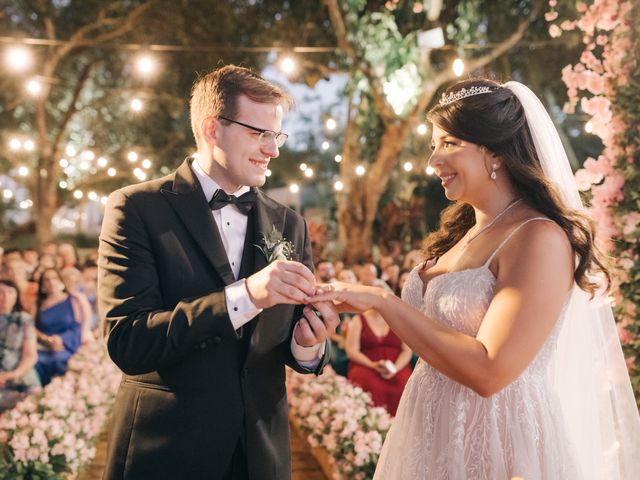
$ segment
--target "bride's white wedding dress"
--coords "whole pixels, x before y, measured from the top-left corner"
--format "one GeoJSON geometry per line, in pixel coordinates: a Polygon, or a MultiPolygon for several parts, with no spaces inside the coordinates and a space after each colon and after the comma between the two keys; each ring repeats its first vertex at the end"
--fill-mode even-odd
{"type": "MultiPolygon", "coordinates": [[[[527,480],[581,479],[564,427],[559,401],[549,382],[547,371],[552,352],[555,347],[565,310],[534,360],[513,383],[489,398],[483,398],[472,390],[450,379],[423,361],[419,361],[407,384],[391,429],[386,438],[374,478],[380,480],[465,480],[499,480],[521,477],[527,480]]],[[[403,300],[450,328],[475,336],[492,299],[496,280],[489,268],[492,259],[523,223],[505,239],[482,267],[442,274],[430,280],[423,295],[423,283],[416,267],[408,278],[402,293],[403,300]]]]}

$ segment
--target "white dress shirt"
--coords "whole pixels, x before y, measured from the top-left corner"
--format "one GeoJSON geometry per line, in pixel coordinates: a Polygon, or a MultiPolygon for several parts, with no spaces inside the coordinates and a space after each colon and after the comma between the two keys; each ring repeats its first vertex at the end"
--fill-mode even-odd
{"type": "MultiPolygon", "coordinates": [[[[241,213],[235,205],[229,204],[217,210],[212,210],[212,214],[219,231],[227,256],[229,264],[236,279],[239,275],[248,222],[248,216],[241,213]]],[[[234,329],[237,330],[263,311],[251,301],[246,286],[245,279],[241,279],[225,287],[225,295],[229,317],[234,329]]],[[[313,370],[317,367],[324,353],[324,343],[310,347],[300,346],[292,336],[291,347],[292,353],[297,362],[302,366],[313,370]]],[[[197,158],[192,162],[192,168],[203,190],[206,199],[210,200],[220,187],[204,170],[199,164],[197,158]]],[[[226,193],[238,197],[250,190],[249,186],[243,186],[236,191],[226,193]]]]}

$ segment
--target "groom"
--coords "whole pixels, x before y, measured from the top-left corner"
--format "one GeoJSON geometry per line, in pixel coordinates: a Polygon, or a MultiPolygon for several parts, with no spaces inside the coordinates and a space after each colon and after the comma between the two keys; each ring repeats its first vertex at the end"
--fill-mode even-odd
{"type": "Polygon", "coordinates": [[[276,157],[287,136],[280,131],[282,117],[293,101],[284,91],[243,67],[227,66],[201,77],[194,85],[190,104],[192,127],[199,151],[169,176],[116,191],[110,196],[100,236],[99,283],[100,312],[104,322],[110,356],[124,373],[112,417],[105,479],[170,479],[277,480],[290,478],[290,453],[285,382],[285,364],[300,372],[320,374],[329,357],[327,339],[339,321],[334,309],[326,304],[313,305],[323,316],[323,321],[305,303],[314,292],[310,241],[304,219],[255,188],[263,185],[269,161],[276,157]],[[273,233],[283,235],[279,248],[290,242],[294,248],[291,258],[270,263],[259,248],[273,233]]]}

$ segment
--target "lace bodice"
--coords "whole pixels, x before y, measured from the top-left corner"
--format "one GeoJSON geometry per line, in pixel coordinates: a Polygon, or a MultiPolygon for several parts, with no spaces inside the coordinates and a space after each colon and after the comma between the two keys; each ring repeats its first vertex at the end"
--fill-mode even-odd
{"type": "MultiPolygon", "coordinates": [[[[420,267],[414,268],[407,279],[402,295],[403,300],[425,313],[429,317],[438,321],[450,328],[472,336],[476,336],[493,295],[496,279],[486,263],[481,267],[445,273],[432,278],[427,284],[423,295],[423,283],[419,275],[420,267]]],[[[529,376],[535,372],[539,375],[546,375],[546,370],[551,356],[555,347],[562,320],[564,308],[560,317],[537,356],[521,376],[529,376]]]]}

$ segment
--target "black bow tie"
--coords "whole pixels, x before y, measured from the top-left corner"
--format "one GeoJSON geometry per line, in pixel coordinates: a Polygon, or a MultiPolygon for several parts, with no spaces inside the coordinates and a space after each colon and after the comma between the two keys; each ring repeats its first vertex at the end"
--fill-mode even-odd
{"type": "Polygon", "coordinates": [[[256,195],[255,191],[251,190],[238,197],[233,195],[229,195],[221,189],[218,189],[209,202],[209,205],[212,210],[218,210],[230,204],[234,204],[243,214],[247,215],[250,211],[256,199],[256,195]]]}

